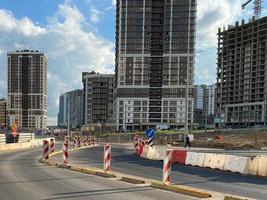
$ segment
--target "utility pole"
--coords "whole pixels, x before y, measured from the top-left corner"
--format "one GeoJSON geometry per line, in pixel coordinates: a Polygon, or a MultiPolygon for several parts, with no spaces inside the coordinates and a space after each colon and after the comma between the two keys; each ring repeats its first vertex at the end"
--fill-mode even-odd
{"type": "MultiPolygon", "coordinates": [[[[185,80],[186,82],[185,99],[185,133],[187,136],[188,132],[188,75],[187,73],[187,79],[185,80]]],[[[188,70],[187,71],[188,73],[188,70]]]]}
{"type": "Polygon", "coordinates": [[[68,129],[67,134],[69,138],[70,132],[70,125],[69,127],[70,121],[70,101],[69,97],[67,97],[68,107],[68,129]]]}
{"type": "Polygon", "coordinates": [[[206,112],[205,121],[205,134],[207,134],[207,124],[208,116],[208,112],[206,112]]]}
{"type": "Polygon", "coordinates": [[[124,131],[126,134],[126,109],[127,107],[126,102],[124,102],[124,131]]]}

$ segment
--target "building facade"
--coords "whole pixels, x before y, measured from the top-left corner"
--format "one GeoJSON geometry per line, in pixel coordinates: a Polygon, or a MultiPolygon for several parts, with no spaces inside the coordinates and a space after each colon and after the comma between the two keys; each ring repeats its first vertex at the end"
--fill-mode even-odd
{"type": "Polygon", "coordinates": [[[59,106],[58,121],[58,127],[65,128],[67,127],[67,112],[66,114],[67,110],[67,97],[65,92],[64,94],[60,95],[59,100],[59,106]]]}
{"type": "Polygon", "coordinates": [[[194,91],[194,123],[195,123],[201,126],[205,123],[204,110],[204,89],[203,85],[200,86],[196,85],[194,91]]]}
{"type": "Polygon", "coordinates": [[[216,85],[214,84],[210,85],[197,85],[195,86],[194,99],[194,123],[198,125],[199,126],[205,126],[206,124],[210,126],[214,124],[215,96],[216,85]]]}
{"type": "Polygon", "coordinates": [[[187,123],[193,123],[193,92],[194,88],[193,84],[195,43],[196,15],[196,0],[189,0],[185,1],[171,0],[166,1],[160,0],[130,0],[117,0],[116,17],[116,54],[115,77],[115,86],[116,90],[115,99],[115,106],[117,130],[124,130],[145,129],[149,127],[154,127],[159,124],[168,124],[171,128],[187,127],[187,123]]]}
{"type": "Polygon", "coordinates": [[[114,108],[113,104],[114,98],[114,74],[101,74],[93,72],[84,72],[82,76],[84,88],[83,87],[84,95],[84,124],[86,127],[100,129],[98,128],[109,130],[114,129],[114,108]]]}
{"type": "Polygon", "coordinates": [[[77,89],[77,90],[70,91],[66,93],[66,104],[65,106],[66,110],[65,121],[64,121],[67,125],[68,127],[68,124],[70,128],[80,128],[83,124],[83,118],[84,114],[83,107],[83,98],[84,100],[83,94],[83,90],[81,90],[77,89]]]}
{"type": "Polygon", "coordinates": [[[7,105],[6,99],[2,98],[1,100],[0,98],[0,129],[8,127],[7,126],[7,112],[6,103],[7,105]]]}
{"type": "Polygon", "coordinates": [[[267,17],[262,18],[257,20],[254,18],[247,23],[243,20],[241,24],[236,22],[235,26],[229,26],[228,29],[223,28],[218,30],[218,55],[217,78],[216,103],[216,126],[239,127],[246,127],[258,125],[262,125],[266,123],[266,104],[267,84],[266,72],[267,30],[267,17]]]}
{"type": "Polygon", "coordinates": [[[11,52],[7,53],[8,73],[8,98],[7,102],[8,118],[8,123],[9,125],[15,122],[20,129],[45,129],[47,126],[47,56],[43,53],[38,51],[26,50],[21,51],[11,52]]]}

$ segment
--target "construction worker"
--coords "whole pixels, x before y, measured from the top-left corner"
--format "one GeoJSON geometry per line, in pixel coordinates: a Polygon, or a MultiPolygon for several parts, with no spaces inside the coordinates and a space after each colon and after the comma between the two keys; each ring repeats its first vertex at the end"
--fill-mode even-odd
{"type": "Polygon", "coordinates": [[[188,135],[186,135],[186,139],[185,137],[186,141],[184,149],[185,148],[186,148],[188,145],[190,149],[191,146],[190,143],[190,139],[188,135]]]}

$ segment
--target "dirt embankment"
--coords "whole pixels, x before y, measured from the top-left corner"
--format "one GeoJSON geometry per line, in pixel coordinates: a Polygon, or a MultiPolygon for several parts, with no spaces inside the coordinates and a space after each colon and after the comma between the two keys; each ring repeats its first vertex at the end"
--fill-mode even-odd
{"type": "Polygon", "coordinates": [[[238,133],[234,133],[234,134],[230,133],[208,134],[196,134],[194,137],[194,141],[192,141],[192,146],[199,147],[212,148],[233,149],[259,149],[266,148],[267,146],[267,131],[249,131],[251,132],[238,133]]]}

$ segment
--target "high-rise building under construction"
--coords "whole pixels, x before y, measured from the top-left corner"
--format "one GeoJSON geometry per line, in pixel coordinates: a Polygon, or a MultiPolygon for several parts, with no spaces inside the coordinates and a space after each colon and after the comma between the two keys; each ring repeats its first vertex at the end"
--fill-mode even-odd
{"type": "Polygon", "coordinates": [[[267,31],[267,17],[265,17],[257,20],[254,18],[247,23],[243,20],[241,24],[236,22],[235,26],[229,26],[228,29],[219,29],[218,34],[218,55],[217,78],[216,105],[216,111],[217,117],[215,121],[218,126],[245,127],[259,125],[264,125],[266,122],[267,78],[266,73],[267,31]]]}

